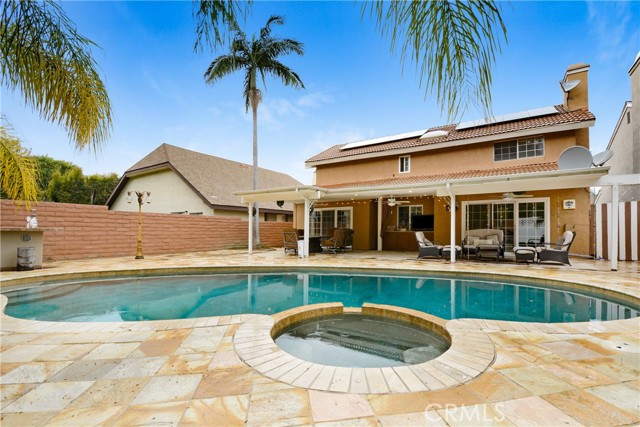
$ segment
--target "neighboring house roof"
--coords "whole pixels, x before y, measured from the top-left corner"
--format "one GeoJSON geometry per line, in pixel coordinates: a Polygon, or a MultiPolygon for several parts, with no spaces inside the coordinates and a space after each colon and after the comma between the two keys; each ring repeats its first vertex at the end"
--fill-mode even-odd
{"type": "Polygon", "coordinates": [[[554,171],[558,170],[558,166],[556,162],[544,163],[514,166],[500,168],[488,169],[469,170],[457,172],[446,172],[437,174],[416,176],[387,178],[374,180],[344,183],[322,186],[329,189],[360,187],[371,187],[395,185],[414,184],[459,180],[471,178],[477,178],[507,175],[525,174],[529,173],[554,171]]]}
{"type": "Polygon", "coordinates": [[[454,124],[435,127],[422,131],[411,133],[409,137],[405,134],[399,135],[400,139],[391,139],[382,143],[366,144],[351,144],[355,148],[348,148],[346,144],[338,144],[312,157],[306,161],[307,166],[311,167],[325,163],[332,163],[390,154],[395,151],[410,150],[420,150],[461,145],[478,142],[483,142],[493,139],[509,138],[515,135],[534,134],[547,131],[562,130],[566,128],[591,126],[596,117],[589,111],[584,109],[569,111],[561,105],[547,107],[549,114],[512,120],[504,120],[497,123],[487,123],[472,127],[464,127],[454,124]],[[436,136],[428,138],[420,138],[429,133],[436,136]],[[447,131],[439,135],[436,131],[447,131]]]}
{"type": "MultiPolygon", "coordinates": [[[[252,166],[250,165],[229,160],[170,145],[165,143],[146,156],[127,170],[107,202],[110,207],[123,188],[127,180],[139,175],[166,169],[171,169],[206,203],[213,209],[246,209],[240,198],[232,193],[252,189],[252,166]]],[[[259,167],[258,178],[259,182],[258,189],[277,187],[301,185],[301,183],[288,175],[259,167]]],[[[275,202],[260,204],[260,209],[281,212],[292,211],[292,205],[285,205],[279,208],[275,202]]]]}
{"type": "Polygon", "coordinates": [[[607,149],[612,149],[612,145],[616,139],[618,133],[621,125],[626,118],[627,113],[632,109],[632,101],[626,101],[624,105],[621,113],[612,133],[612,135],[608,144],[607,149]]]}

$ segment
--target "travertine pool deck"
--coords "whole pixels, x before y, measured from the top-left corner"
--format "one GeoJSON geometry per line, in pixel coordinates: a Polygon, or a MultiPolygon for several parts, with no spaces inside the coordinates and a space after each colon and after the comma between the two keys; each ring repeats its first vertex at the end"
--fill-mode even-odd
{"type": "MultiPolygon", "coordinates": [[[[384,426],[459,425],[627,425],[640,423],[640,319],[585,323],[549,324],[462,319],[447,322],[447,328],[468,341],[432,372],[391,371],[369,378],[360,371],[316,368],[317,372],[276,363],[272,369],[253,369],[241,357],[255,325],[270,325],[276,316],[244,315],[152,322],[96,323],[33,322],[2,316],[0,328],[0,425],[19,426],[247,425],[251,426],[292,425],[380,425],[384,426]],[[476,337],[486,337],[487,341],[475,347],[476,337]]],[[[147,269],[284,266],[376,268],[502,274],[587,284],[640,299],[639,262],[620,262],[618,272],[609,271],[609,262],[572,258],[573,267],[466,262],[412,259],[416,254],[381,252],[358,252],[333,255],[318,254],[303,260],[277,250],[256,252],[251,257],[242,251],[217,251],[188,254],[145,256],[144,260],[128,258],[96,259],[45,263],[45,269],[28,272],[2,272],[0,282],[4,290],[25,278],[60,277],[69,274],[117,271],[134,273],[147,269]]]]}

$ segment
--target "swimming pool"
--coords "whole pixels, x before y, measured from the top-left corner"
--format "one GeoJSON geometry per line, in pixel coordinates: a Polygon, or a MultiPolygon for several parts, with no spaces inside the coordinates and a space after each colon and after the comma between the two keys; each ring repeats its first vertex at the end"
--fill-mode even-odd
{"type": "Polygon", "coordinates": [[[618,301],[592,294],[512,279],[491,279],[437,274],[376,274],[355,272],[325,271],[276,272],[271,271],[246,274],[215,274],[130,277],[63,282],[5,291],[8,301],[5,313],[10,316],[28,319],[58,321],[131,321],[176,319],[243,314],[247,313],[272,314],[303,305],[331,302],[340,302],[349,307],[360,307],[365,302],[393,305],[422,311],[445,319],[464,318],[479,318],[548,323],[622,319],[640,316],[639,307],[622,304],[618,301]]]}

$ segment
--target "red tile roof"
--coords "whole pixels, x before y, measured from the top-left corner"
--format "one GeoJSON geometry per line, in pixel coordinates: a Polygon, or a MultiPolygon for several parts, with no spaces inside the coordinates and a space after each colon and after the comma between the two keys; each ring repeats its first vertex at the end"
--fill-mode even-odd
{"type": "Polygon", "coordinates": [[[523,119],[457,130],[455,124],[429,128],[427,132],[438,130],[447,130],[449,135],[426,139],[422,139],[418,136],[372,145],[364,146],[351,149],[341,150],[346,144],[338,144],[312,157],[305,162],[309,163],[343,158],[348,161],[348,157],[401,149],[432,145],[442,143],[447,143],[475,138],[539,128],[542,129],[549,126],[576,123],[595,120],[595,116],[589,111],[584,109],[573,111],[569,111],[561,105],[556,105],[558,114],[554,114],[523,119]]]}
{"type": "Polygon", "coordinates": [[[438,174],[403,177],[396,177],[365,181],[359,181],[329,185],[323,185],[324,188],[332,189],[347,188],[372,187],[396,185],[406,185],[436,182],[440,182],[463,179],[524,174],[540,172],[557,171],[558,169],[557,163],[554,162],[550,163],[542,163],[526,165],[522,165],[491,169],[473,170],[468,170],[456,172],[447,172],[438,174]]]}

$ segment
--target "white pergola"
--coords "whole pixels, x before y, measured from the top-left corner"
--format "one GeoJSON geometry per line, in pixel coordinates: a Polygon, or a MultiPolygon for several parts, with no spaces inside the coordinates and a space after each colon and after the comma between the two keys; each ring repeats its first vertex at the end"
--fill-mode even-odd
{"type": "MultiPolygon", "coordinates": [[[[304,256],[308,256],[309,246],[310,207],[317,201],[329,202],[348,201],[378,198],[378,231],[382,224],[382,199],[390,197],[409,197],[430,195],[440,197],[447,197],[451,198],[450,245],[455,246],[456,227],[455,223],[456,197],[460,196],[501,192],[533,191],[610,186],[613,188],[613,218],[617,218],[618,185],[640,184],[640,175],[630,175],[608,176],[608,166],[598,167],[482,177],[455,179],[443,181],[431,181],[412,184],[354,187],[342,188],[325,188],[317,186],[299,186],[247,191],[234,193],[241,198],[251,213],[254,202],[276,201],[280,200],[296,204],[304,204],[304,256]]],[[[609,234],[612,238],[610,262],[612,270],[617,270],[618,224],[613,220],[609,234]]],[[[253,245],[252,221],[249,221],[249,254],[251,254],[253,245]]],[[[378,232],[378,250],[382,250],[382,238],[378,232]]],[[[451,263],[455,262],[455,251],[451,251],[451,263]]]]}

